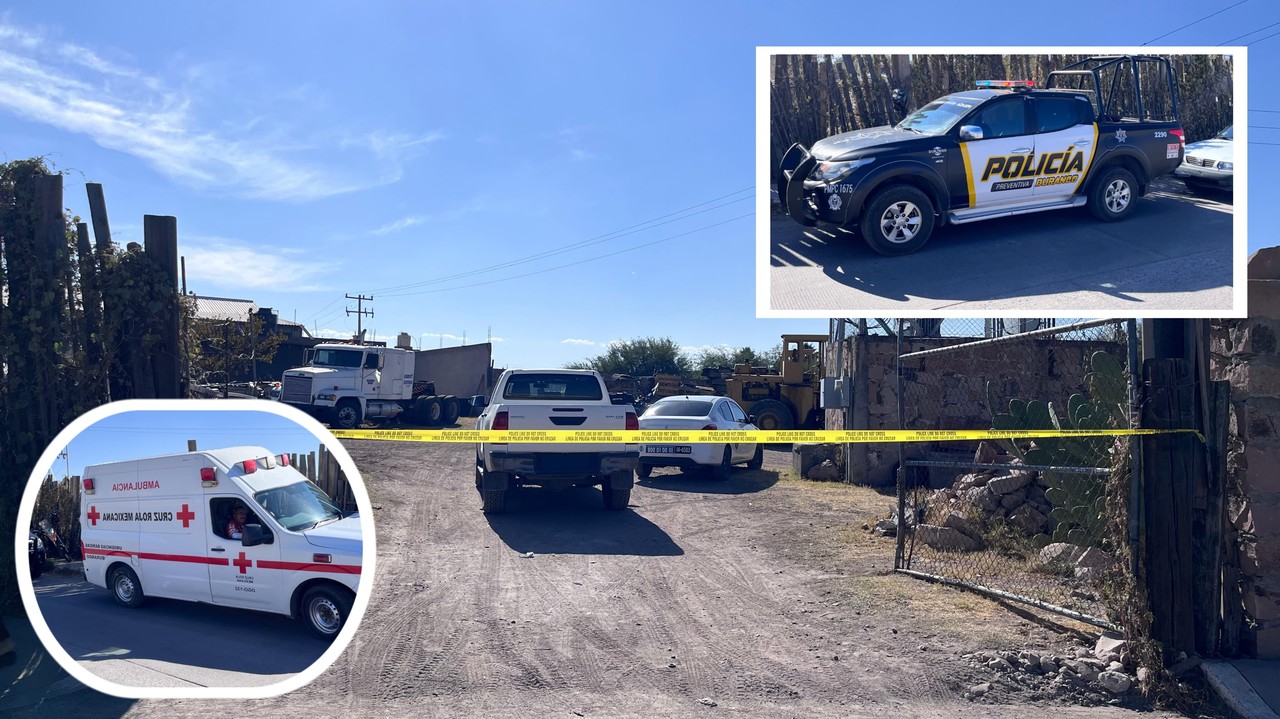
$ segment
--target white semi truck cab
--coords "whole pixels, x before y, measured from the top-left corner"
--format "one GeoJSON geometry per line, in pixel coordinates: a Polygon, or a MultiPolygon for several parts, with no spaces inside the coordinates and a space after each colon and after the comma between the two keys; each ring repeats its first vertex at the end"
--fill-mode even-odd
{"type": "Polygon", "coordinates": [[[316,345],[309,353],[308,366],[287,370],[282,377],[281,401],[308,412],[338,428],[349,429],[357,427],[366,420],[389,420],[404,414],[418,423],[434,426],[450,424],[458,417],[460,407],[455,396],[435,396],[433,382],[415,380],[415,353],[411,350],[374,346],[334,343],[316,345]]]}

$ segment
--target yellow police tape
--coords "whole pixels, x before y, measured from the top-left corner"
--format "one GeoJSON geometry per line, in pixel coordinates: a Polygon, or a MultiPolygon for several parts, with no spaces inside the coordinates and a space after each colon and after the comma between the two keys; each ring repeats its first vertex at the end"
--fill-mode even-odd
{"type": "Polygon", "coordinates": [[[758,443],[767,444],[790,443],[890,443],[932,441],[956,441],[1147,435],[1190,432],[1200,436],[1195,430],[1117,429],[1073,430],[730,430],[499,430],[449,429],[344,430],[335,429],[331,432],[340,439],[356,439],[448,443],[488,443],[503,444],[526,443],[551,444],[612,443],[681,444],[758,443]]]}

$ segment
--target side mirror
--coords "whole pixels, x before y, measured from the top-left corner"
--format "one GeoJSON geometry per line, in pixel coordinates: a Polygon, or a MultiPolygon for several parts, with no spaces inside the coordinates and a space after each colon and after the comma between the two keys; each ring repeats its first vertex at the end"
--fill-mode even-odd
{"type": "Polygon", "coordinates": [[[982,140],[984,136],[983,130],[979,126],[973,125],[965,125],[960,128],[959,136],[961,140],[982,140]]]}
{"type": "Polygon", "coordinates": [[[254,546],[262,544],[274,544],[274,537],[270,530],[265,528],[259,524],[247,524],[244,528],[241,541],[243,546],[254,546]]]}
{"type": "Polygon", "coordinates": [[[488,405],[487,400],[484,395],[476,395],[471,398],[471,405],[474,410],[481,410],[488,405]]]}
{"type": "Polygon", "coordinates": [[[755,415],[747,415],[747,422],[750,424],[756,424],[757,419],[755,415]]]}

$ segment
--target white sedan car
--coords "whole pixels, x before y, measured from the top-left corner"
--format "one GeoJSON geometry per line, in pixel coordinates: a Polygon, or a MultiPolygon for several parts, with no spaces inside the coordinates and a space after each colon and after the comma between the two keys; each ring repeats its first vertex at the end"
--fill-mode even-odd
{"type": "Polygon", "coordinates": [[[1186,145],[1183,163],[1174,170],[1175,174],[1193,192],[1214,188],[1229,191],[1233,190],[1233,126],[1229,126],[1214,138],[1191,143],[1186,145]]]}
{"type": "MultiPolygon", "coordinates": [[[[638,420],[640,430],[756,430],[757,428],[734,400],[726,397],[682,395],[663,398],[647,408],[638,420]]],[[[752,442],[725,444],[641,444],[640,463],[636,473],[642,478],[649,477],[655,467],[707,468],[717,479],[728,479],[733,464],[745,463],[748,469],[760,469],[763,461],[763,446],[752,442]]]]}

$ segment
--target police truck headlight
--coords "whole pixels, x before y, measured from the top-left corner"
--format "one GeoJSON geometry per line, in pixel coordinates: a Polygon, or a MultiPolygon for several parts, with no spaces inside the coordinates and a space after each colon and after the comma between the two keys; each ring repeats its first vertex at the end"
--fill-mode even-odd
{"type": "Polygon", "coordinates": [[[1228,171],[1233,171],[1233,162],[1217,162],[1217,169],[1228,171]]]}
{"type": "Polygon", "coordinates": [[[331,401],[336,400],[336,394],[331,394],[321,393],[317,395],[317,399],[323,401],[331,401]]]}
{"type": "Polygon", "coordinates": [[[856,169],[863,167],[873,162],[875,158],[865,158],[857,160],[840,162],[819,162],[808,178],[811,181],[822,185],[840,182],[856,169]]]}

